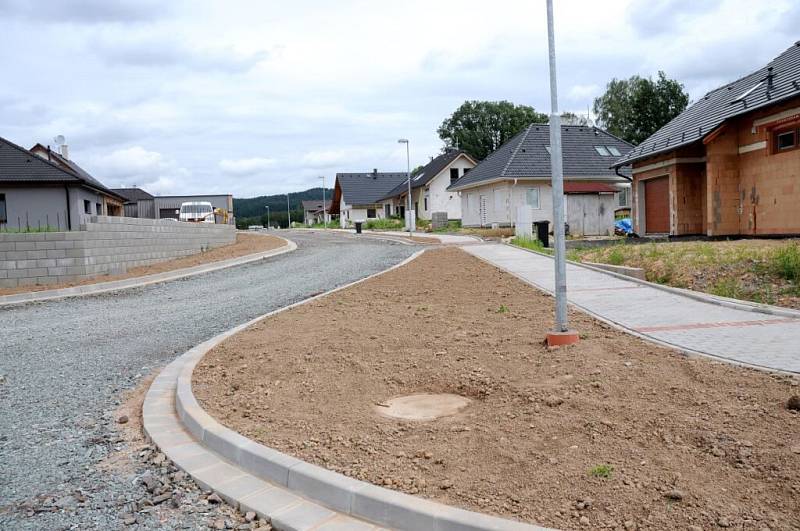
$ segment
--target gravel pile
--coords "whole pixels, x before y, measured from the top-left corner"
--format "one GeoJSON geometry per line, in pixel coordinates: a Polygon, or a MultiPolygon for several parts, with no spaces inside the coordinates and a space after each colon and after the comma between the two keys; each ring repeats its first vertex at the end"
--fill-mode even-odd
{"type": "Polygon", "coordinates": [[[128,527],[170,529],[252,525],[242,515],[228,514],[166,462],[162,462],[153,448],[133,446],[120,431],[115,412],[122,400],[122,392],[136,387],[142,378],[198,343],[254,317],[388,267],[410,256],[417,247],[348,236],[295,232],[290,236],[299,246],[298,250],[263,262],[158,285],[111,294],[0,308],[0,529],[111,529],[128,527]],[[110,466],[121,461],[129,466],[110,466]]]}

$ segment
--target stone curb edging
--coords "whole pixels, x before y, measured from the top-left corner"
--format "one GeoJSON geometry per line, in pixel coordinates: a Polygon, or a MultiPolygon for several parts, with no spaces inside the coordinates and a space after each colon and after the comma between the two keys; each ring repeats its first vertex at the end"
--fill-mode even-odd
{"type": "MultiPolygon", "coordinates": [[[[796,377],[799,373],[740,361],[692,349],[679,345],[633,330],[622,324],[608,318],[572,301],[568,301],[569,305],[615,329],[654,344],[691,356],[699,356],[737,366],[768,372],[788,375],[796,377]]],[[[553,291],[532,282],[511,271],[489,261],[479,256],[473,255],[477,258],[513,276],[523,282],[551,296],[555,295],[553,291]]],[[[645,284],[653,284],[647,281],[643,281],[622,275],[588,267],[586,268],[617,277],[623,280],[628,280],[645,284]]],[[[553,256],[509,244],[504,245],[550,258],[553,256]]],[[[576,265],[583,265],[569,260],[569,263],[576,265]]],[[[670,288],[664,291],[671,291],[677,288],[670,288]]],[[[702,299],[697,299],[706,302],[712,302],[702,299]]],[[[676,294],[683,295],[680,290],[676,294]]],[[[734,308],[738,310],[747,308],[734,308]]]]}
{"type": "MultiPolygon", "coordinates": [[[[402,266],[421,255],[423,249],[402,262],[386,270],[264,315],[238,326],[199,345],[180,357],[182,367],[167,367],[167,378],[177,378],[174,406],[187,431],[204,445],[232,463],[259,478],[346,515],[396,529],[442,531],[546,531],[541,527],[460,509],[359,481],[279,452],[249,439],[221,425],[199,405],[192,391],[191,381],[194,368],[208,351],[226,339],[252,325],[276,314],[347,288],[402,266]]],[[[149,410],[147,399],[144,406],[145,430],[152,439],[157,439],[159,426],[148,424],[148,413],[158,414],[156,410],[149,410]]],[[[269,518],[276,524],[275,515],[265,514],[269,518]]],[[[162,407],[172,407],[171,403],[162,407]]]]}
{"type": "MultiPolygon", "coordinates": [[[[764,304],[746,301],[708,294],[687,289],[673,287],[644,280],[589,265],[584,263],[567,260],[567,263],[594,271],[610,275],[620,279],[637,283],[663,291],[683,296],[703,302],[739,310],[778,316],[800,319],[800,311],[764,304]]],[[[521,247],[503,241],[503,244],[518,249],[535,254],[553,259],[552,255],[521,247]]]]}
{"type": "Polygon", "coordinates": [[[30,303],[70,297],[88,296],[108,292],[145,286],[192,276],[250,263],[296,250],[297,246],[294,242],[279,236],[275,236],[287,242],[284,246],[266,251],[224,260],[217,261],[181,269],[115,281],[101,282],[57,289],[26,292],[0,296],[0,306],[30,303]]]}

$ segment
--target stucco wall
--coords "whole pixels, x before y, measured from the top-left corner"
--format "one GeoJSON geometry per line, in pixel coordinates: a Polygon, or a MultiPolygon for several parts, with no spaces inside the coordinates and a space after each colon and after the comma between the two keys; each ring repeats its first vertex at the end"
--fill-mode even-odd
{"type": "Polygon", "coordinates": [[[552,193],[549,184],[543,181],[518,181],[516,186],[509,182],[494,183],[461,191],[462,225],[469,227],[490,226],[494,223],[504,226],[510,226],[514,218],[518,206],[525,204],[526,200],[526,191],[531,188],[539,188],[539,208],[533,208],[533,220],[552,220],[552,193]],[[485,220],[481,219],[480,212],[481,196],[485,205],[485,220]]]}
{"type": "Polygon", "coordinates": [[[141,266],[199,253],[207,249],[235,242],[235,227],[228,225],[198,224],[118,217],[94,216],[76,230],[70,232],[0,233],[0,287],[13,287],[37,284],[51,284],[125,272],[132,267],[141,266]]]}
{"type": "Polygon", "coordinates": [[[68,225],[67,214],[67,193],[63,186],[26,188],[20,187],[0,187],[0,193],[5,195],[7,215],[7,221],[0,224],[0,230],[25,230],[29,227],[33,229],[51,227],[58,230],[67,230],[68,225]]]}

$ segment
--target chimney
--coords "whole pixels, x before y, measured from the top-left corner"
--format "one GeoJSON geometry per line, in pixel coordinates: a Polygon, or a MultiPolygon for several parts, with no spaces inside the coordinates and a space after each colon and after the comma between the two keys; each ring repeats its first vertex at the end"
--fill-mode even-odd
{"type": "Polygon", "coordinates": [[[69,154],[68,145],[63,143],[60,147],[60,153],[63,158],[67,160],[69,160],[69,154]]]}

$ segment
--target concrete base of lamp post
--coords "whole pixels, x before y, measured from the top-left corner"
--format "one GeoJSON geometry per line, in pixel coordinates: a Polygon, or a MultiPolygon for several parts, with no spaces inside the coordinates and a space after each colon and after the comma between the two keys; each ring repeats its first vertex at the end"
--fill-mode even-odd
{"type": "Polygon", "coordinates": [[[577,331],[573,330],[568,330],[564,332],[549,332],[546,337],[547,347],[555,347],[575,344],[579,342],[579,336],[577,331]]]}

